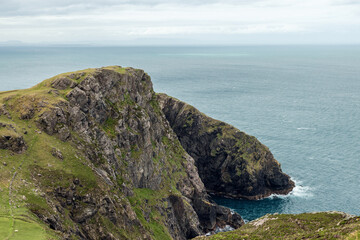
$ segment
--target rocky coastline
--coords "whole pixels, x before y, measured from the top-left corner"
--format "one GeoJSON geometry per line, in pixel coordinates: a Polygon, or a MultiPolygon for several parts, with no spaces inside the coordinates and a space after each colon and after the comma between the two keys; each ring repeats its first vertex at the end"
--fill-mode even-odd
{"type": "Polygon", "coordinates": [[[269,149],[256,139],[223,122],[210,118],[193,107],[172,97],[154,92],[150,78],[143,70],[113,66],[62,74],[46,80],[30,89],[12,91],[0,93],[0,158],[5,163],[0,169],[0,180],[11,183],[1,185],[1,200],[10,202],[9,207],[0,210],[3,218],[13,222],[19,208],[31,224],[42,229],[46,238],[55,239],[189,239],[226,226],[237,229],[244,224],[241,216],[212,201],[208,193],[227,197],[253,199],[258,199],[274,194],[288,194],[294,186],[289,176],[282,172],[280,165],[274,158],[269,149]]]}

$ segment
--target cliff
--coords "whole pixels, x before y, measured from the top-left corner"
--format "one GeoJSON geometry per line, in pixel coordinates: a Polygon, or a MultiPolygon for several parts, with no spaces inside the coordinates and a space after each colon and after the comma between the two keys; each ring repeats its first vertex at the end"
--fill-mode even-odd
{"type": "Polygon", "coordinates": [[[177,135],[183,147],[194,159],[201,178],[208,192],[222,196],[234,198],[261,199],[275,193],[278,194],[287,194],[294,188],[294,182],[290,180],[290,177],[282,172],[280,165],[274,158],[272,154],[266,146],[262,144],[254,137],[250,136],[228,124],[211,118],[189,105],[165,94],[158,94],[158,100],[163,111],[172,128],[177,135]]]}
{"type": "MultiPolygon", "coordinates": [[[[223,123],[213,120],[197,112],[193,116],[193,123],[200,127],[199,116],[204,116],[202,121],[209,123],[200,129],[210,132],[204,139],[198,130],[194,136],[186,127],[182,130],[171,118],[169,97],[155,94],[149,76],[141,70],[114,66],[62,74],[46,80],[30,89],[11,91],[0,93],[0,235],[10,239],[31,236],[36,239],[189,239],[226,225],[237,228],[244,224],[241,217],[228,209],[212,202],[207,191],[235,197],[258,198],[273,193],[287,193],[294,185],[282,171],[268,150],[254,139],[223,123]],[[223,169],[215,165],[224,160],[230,163],[223,169]],[[245,190],[233,186],[239,182],[244,181],[245,190]],[[223,138],[226,129],[231,129],[230,138],[223,138]],[[219,170],[228,174],[209,176],[219,170]],[[217,176],[219,181],[230,185],[215,185],[217,176]],[[200,140],[193,149],[188,146],[200,140]]],[[[179,115],[177,108],[173,108],[174,114],[179,115]]]]}

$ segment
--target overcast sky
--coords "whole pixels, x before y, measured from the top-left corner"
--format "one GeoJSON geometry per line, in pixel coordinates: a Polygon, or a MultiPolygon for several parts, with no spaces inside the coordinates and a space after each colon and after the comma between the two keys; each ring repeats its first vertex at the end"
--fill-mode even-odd
{"type": "Polygon", "coordinates": [[[19,41],[26,43],[55,44],[87,44],[110,45],[205,45],[213,44],[226,45],[252,44],[360,44],[360,0],[11,0],[0,0],[0,42],[19,41]]]}

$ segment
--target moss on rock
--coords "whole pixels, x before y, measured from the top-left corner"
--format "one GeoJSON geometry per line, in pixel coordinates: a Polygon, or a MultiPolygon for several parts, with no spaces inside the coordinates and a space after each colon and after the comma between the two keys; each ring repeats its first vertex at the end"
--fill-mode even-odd
{"type": "Polygon", "coordinates": [[[303,239],[358,239],[360,236],[360,217],[353,216],[339,212],[320,212],[318,213],[288,214],[267,215],[263,217],[246,224],[238,229],[233,231],[217,234],[207,237],[199,237],[195,239],[221,240],[230,239],[234,240],[253,239],[284,239],[288,240],[303,239]]]}
{"type": "Polygon", "coordinates": [[[211,193],[228,197],[236,198],[259,199],[270,195],[274,193],[281,194],[286,194],[290,192],[294,186],[294,182],[290,180],[290,177],[282,172],[280,165],[274,158],[272,154],[266,146],[259,142],[256,138],[238,130],[234,127],[221,121],[210,118],[193,107],[175,98],[162,94],[157,94],[162,109],[185,150],[193,157],[199,170],[199,174],[207,189],[211,193]]]}

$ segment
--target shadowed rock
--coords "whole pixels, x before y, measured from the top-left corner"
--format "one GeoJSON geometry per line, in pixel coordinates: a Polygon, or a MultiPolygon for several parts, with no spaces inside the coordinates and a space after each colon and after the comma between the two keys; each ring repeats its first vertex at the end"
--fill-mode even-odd
{"type": "MultiPolygon", "coordinates": [[[[48,134],[56,136],[65,141],[77,141],[78,147],[83,150],[88,159],[95,165],[94,172],[109,186],[121,187],[123,192],[127,196],[134,196],[133,188],[148,189],[161,192],[167,183],[176,178],[176,196],[170,191],[164,194],[164,198],[157,203],[160,207],[163,202],[168,202],[168,209],[156,208],[166,220],[163,224],[168,228],[170,235],[175,239],[188,239],[205,233],[219,227],[230,225],[236,228],[244,223],[238,214],[232,214],[229,208],[221,207],[210,200],[203,183],[200,178],[193,158],[184,151],[159,106],[152,85],[150,78],[143,70],[128,68],[126,70],[116,67],[112,69],[97,69],[89,74],[82,74],[82,79],[72,90],[70,77],[61,77],[52,82],[51,86],[59,90],[67,90],[66,101],[61,101],[39,114],[36,121],[39,128],[48,134]],[[117,186],[117,179],[123,179],[121,186],[117,186]],[[179,171],[183,174],[174,177],[179,171]],[[75,137],[81,138],[80,143],[75,137]]],[[[94,198],[83,206],[80,202],[84,202],[85,198],[72,189],[62,189],[57,194],[57,198],[63,207],[69,210],[73,221],[83,226],[82,233],[92,239],[92,232],[84,226],[92,219],[96,219],[102,211],[98,199],[94,198]]],[[[124,221],[122,216],[106,213],[116,224],[124,221]]],[[[150,213],[144,206],[143,213],[145,219],[150,219],[150,213]]],[[[51,154],[58,156],[55,148],[51,154]]]]}
{"type": "Polygon", "coordinates": [[[13,126],[8,124],[0,123],[0,149],[7,149],[12,151],[16,153],[20,153],[24,152],[27,148],[27,147],[23,138],[23,137],[18,134],[13,126]]]}
{"type": "Polygon", "coordinates": [[[217,195],[236,198],[259,199],[270,195],[274,193],[279,194],[287,194],[294,188],[294,182],[290,180],[290,177],[282,172],[280,165],[274,158],[272,154],[267,147],[262,144],[254,137],[250,136],[228,124],[211,118],[200,112],[192,106],[164,94],[158,94],[158,99],[161,107],[172,128],[175,132],[185,150],[194,158],[199,171],[199,174],[208,192],[213,193],[217,195]]]}

